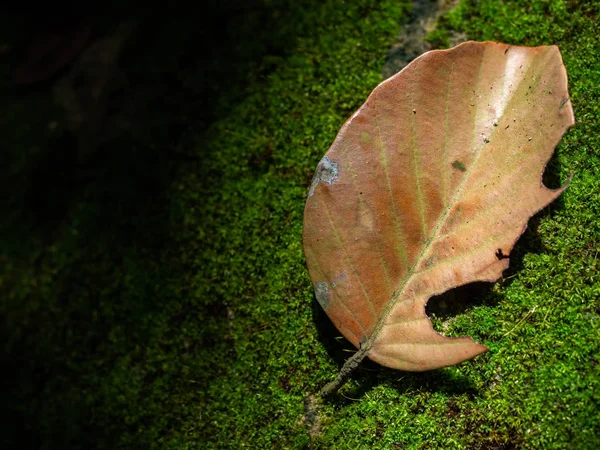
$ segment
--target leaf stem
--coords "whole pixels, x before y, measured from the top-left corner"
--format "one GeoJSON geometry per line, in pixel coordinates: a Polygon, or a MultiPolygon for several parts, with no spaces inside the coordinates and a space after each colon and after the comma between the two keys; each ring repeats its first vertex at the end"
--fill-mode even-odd
{"type": "Polygon", "coordinates": [[[336,378],[331,382],[326,385],[320,390],[319,394],[321,397],[325,397],[334,393],[346,382],[350,375],[358,366],[367,355],[368,349],[363,346],[351,357],[345,362],[336,378]]]}

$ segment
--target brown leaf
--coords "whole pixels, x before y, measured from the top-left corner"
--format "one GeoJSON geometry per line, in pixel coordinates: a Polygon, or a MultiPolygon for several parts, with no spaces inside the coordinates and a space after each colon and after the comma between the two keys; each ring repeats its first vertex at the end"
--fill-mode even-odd
{"type": "Polygon", "coordinates": [[[342,334],[371,359],[387,367],[411,371],[423,371],[459,363],[488,350],[469,337],[447,338],[434,331],[424,311],[429,298],[461,285],[477,281],[496,281],[509,264],[508,254],[525,228],[529,217],[558,197],[567,186],[553,190],[542,185],[541,175],[562,134],[575,122],[567,90],[567,75],[557,46],[527,48],[495,43],[468,42],[448,50],[431,51],[419,57],[398,74],[378,85],[363,106],[346,122],[316,170],[305,209],[304,228],[304,248],[317,299],[342,334]]]}

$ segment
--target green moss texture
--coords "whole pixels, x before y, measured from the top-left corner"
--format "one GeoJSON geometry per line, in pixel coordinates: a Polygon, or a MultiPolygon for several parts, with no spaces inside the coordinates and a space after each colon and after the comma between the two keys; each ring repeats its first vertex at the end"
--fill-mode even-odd
{"type": "MultiPolygon", "coordinates": [[[[52,449],[137,448],[512,449],[592,449],[600,447],[600,138],[600,1],[465,0],[443,17],[429,40],[442,47],[454,30],[471,38],[525,45],[558,44],[567,69],[576,124],[562,139],[543,179],[553,188],[574,177],[559,200],[534,217],[511,255],[511,267],[494,287],[469,291],[468,301],[450,315],[441,307],[430,312],[435,327],[450,336],[470,335],[491,349],[470,363],[421,374],[400,373],[366,362],[337,394],[323,404],[320,434],[310,438],[303,422],[303,397],[333,379],[352,350],[324,316],[316,302],[305,265],[301,241],[303,209],[313,171],[345,120],[359,107],[379,81],[386,54],[409,11],[409,4],[390,0],[260,1],[240,15],[204,16],[178,10],[171,15],[147,12],[121,60],[141,106],[132,129],[80,162],[48,90],[12,91],[5,84],[0,109],[0,134],[6,163],[0,168],[3,190],[0,259],[0,303],[4,376],[3,447],[52,449]]],[[[116,10],[115,16],[142,14],[116,10]]]]}

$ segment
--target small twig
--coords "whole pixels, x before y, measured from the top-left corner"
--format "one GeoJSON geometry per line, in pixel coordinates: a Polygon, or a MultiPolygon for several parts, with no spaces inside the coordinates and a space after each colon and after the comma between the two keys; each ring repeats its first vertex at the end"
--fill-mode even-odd
{"type": "Polygon", "coordinates": [[[367,355],[368,349],[363,347],[356,352],[353,356],[346,361],[336,378],[321,389],[319,393],[320,397],[325,397],[337,391],[347,380],[350,375],[367,355]]]}
{"type": "Polygon", "coordinates": [[[524,317],[520,319],[514,327],[503,336],[504,337],[508,336],[511,333],[524,321],[530,316],[534,313],[537,308],[537,305],[531,309],[528,313],[526,313],[524,317]]]}
{"type": "Polygon", "coordinates": [[[517,273],[512,275],[511,275],[507,277],[502,277],[502,281],[505,281],[513,278],[517,276],[519,274],[517,273]]]}
{"type": "MultiPolygon", "coordinates": [[[[351,357],[346,361],[336,378],[321,389],[317,395],[310,394],[305,397],[304,402],[304,421],[308,433],[312,438],[319,434],[321,425],[320,419],[321,399],[336,392],[347,380],[350,375],[367,355],[369,348],[360,346],[362,347],[351,357]]],[[[358,399],[354,399],[344,396],[350,400],[359,401],[358,399]]]]}
{"type": "Polygon", "coordinates": [[[342,393],[339,394],[341,395],[345,398],[349,400],[356,401],[360,401],[360,399],[353,398],[349,397],[342,393]]]}

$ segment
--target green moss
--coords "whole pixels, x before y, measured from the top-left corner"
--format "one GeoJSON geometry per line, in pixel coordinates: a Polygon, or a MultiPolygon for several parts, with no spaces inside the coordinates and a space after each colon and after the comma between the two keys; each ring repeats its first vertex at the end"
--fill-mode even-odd
{"type": "MultiPolygon", "coordinates": [[[[3,224],[1,275],[4,355],[11,363],[4,403],[14,417],[3,437],[7,444],[47,448],[304,448],[311,442],[301,422],[303,397],[332,379],[349,351],[316,303],[304,261],[301,241],[303,209],[314,169],[341,126],[376,85],[390,41],[406,11],[403,3],[366,1],[333,2],[297,2],[289,14],[280,2],[271,2],[251,20],[270,19],[264,38],[247,45],[253,57],[244,61],[244,28],[234,27],[227,58],[211,69],[211,99],[218,102],[209,118],[220,118],[209,127],[186,125],[173,130],[169,124],[205,110],[193,100],[206,81],[190,66],[173,75],[152,65],[158,55],[129,53],[129,71],[138,75],[148,101],[147,121],[119,141],[104,147],[92,183],[77,179],[76,188],[50,192],[45,199],[49,212],[38,225],[26,199],[27,183],[12,190],[11,221],[3,224]],[[76,190],[50,230],[48,218],[57,216],[61,197],[76,190]],[[295,24],[288,32],[275,26],[283,20],[295,24]],[[227,63],[240,63],[224,79],[227,63]],[[175,76],[157,95],[155,86],[175,76]]],[[[490,352],[459,366],[422,374],[400,373],[366,362],[339,394],[324,405],[322,433],[310,443],[315,448],[596,448],[600,424],[599,309],[598,255],[600,251],[599,144],[595,126],[600,118],[597,15],[599,2],[467,1],[446,16],[437,36],[447,36],[452,27],[478,40],[489,39],[527,45],[558,44],[568,71],[577,125],[566,134],[549,166],[549,179],[555,186],[575,172],[570,186],[561,199],[536,217],[511,255],[511,268],[494,288],[471,299],[469,307],[452,318],[434,316],[434,325],[450,335],[469,334],[490,347],[490,352]]],[[[11,97],[1,107],[3,136],[11,136],[11,165],[2,176],[19,181],[47,143],[61,136],[61,118],[43,95],[32,93],[26,99],[11,97]],[[45,126],[51,119],[59,122],[53,132],[45,126]]],[[[157,53],[184,62],[182,25],[176,22],[157,34],[157,53]]],[[[57,180],[44,171],[36,193],[57,180]]]]}
{"type": "Polygon", "coordinates": [[[431,44],[433,48],[446,48],[450,47],[449,42],[450,35],[448,30],[444,28],[436,28],[429,32],[425,38],[425,40],[431,44]]]}

